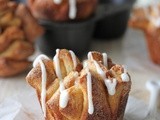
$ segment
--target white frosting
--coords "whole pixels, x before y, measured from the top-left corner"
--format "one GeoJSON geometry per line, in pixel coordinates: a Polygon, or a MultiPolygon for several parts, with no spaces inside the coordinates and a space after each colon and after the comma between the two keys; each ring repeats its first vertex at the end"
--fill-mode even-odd
{"type": "Polygon", "coordinates": [[[60,87],[59,85],[60,92],[64,91],[65,89],[65,88],[64,84],[62,80],[60,80],[60,87]]]}
{"type": "Polygon", "coordinates": [[[53,0],[55,4],[60,4],[62,1],[63,0],[53,0]]]}
{"type": "Polygon", "coordinates": [[[45,55],[42,54],[40,55],[35,59],[33,63],[33,67],[37,67],[35,66],[38,65],[39,61],[41,61],[43,59],[48,59],[49,61],[49,58],[45,55]]]}
{"type": "Polygon", "coordinates": [[[62,90],[64,91],[61,91],[60,97],[59,104],[61,108],[65,108],[67,106],[69,99],[69,95],[67,90],[62,90]]]}
{"type": "Polygon", "coordinates": [[[150,92],[151,93],[149,107],[149,113],[154,114],[157,112],[157,108],[159,100],[160,89],[159,80],[152,80],[147,82],[146,86],[150,92]]]}
{"type": "Polygon", "coordinates": [[[121,76],[122,81],[124,82],[128,82],[130,80],[128,74],[126,73],[122,73],[121,76]]]}
{"type": "Polygon", "coordinates": [[[43,59],[50,59],[48,57],[44,55],[40,55],[40,57],[39,55],[33,63],[33,67],[34,67],[39,63],[41,68],[42,74],[42,85],[41,98],[41,102],[42,110],[45,118],[46,116],[46,103],[45,105],[46,99],[46,87],[47,75],[45,66],[42,60],[43,59]]]}
{"type": "Polygon", "coordinates": [[[106,74],[105,73],[101,68],[97,62],[98,61],[93,60],[95,67],[96,65],[96,69],[98,73],[98,75],[99,73],[104,80],[106,78],[106,74]]]}
{"type": "Polygon", "coordinates": [[[60,66],[60,62],[58,56],[59,58],[59,49],[56,50],[56,56],[55,54],[53,61],[54,59],[54,63],[55,71],[57,76],[61,81],[62,77],[60,66]]]}
{"type": "Polygon", "coordinates": [[[70,6],[69,11],[69,18],[71,19],[75,19],[76,17],[77,11],[76,4],[76,0],[69,0],[69,8],[70,6]]]}
{"type": "MultiPolygon", "coordinates": [[[[77,10],[76,4],[76,0],[69,0],[69,18],[71,19],[75,19],[76,18],[77,10]]],[[[54,0],[52,1],[56,4],[58,4],[62,3],[62,0],[54,0]]]]}
{"type": "Polygon", "coordinates": [[[74,52],[70,50],[69,52],[70,52],[72,59],[74,67],[75,69],[77,65],[77,61],[76,56],[74,52]]]}
{"type": "Polygon", "coordinates": [[[123,82],[128,82],[130,79],[128,74],[127,73],[127,68],[124,66],[123,65],[124,73],[121,74],[121,78],[123,82]]]}
{"type": "Polygon", "coordinates": [[[88,112],[89,114],[93,114],[94,110],[93,102],[92,97],[92,83],[91,74],[88,69],[87,76],[87,86],[88,100],[88,112]]]}
{"type": "Polygon", "coordinates": [[[102,53],[103,59],[103,61],[104,67],[105,65],[108,69],[108,61],[107,54],[106,53],[102,53]]]}
{"type": "Polygon", "coordinates": [[[89,60],[93,60],[92,52],[89,52],[88,54],[88,58],[89,60]]]}
{"type": "Polygon", "coordinates": [[[160,25],[160,17],[157,18],[153,17],[150,16],[150,20],[153,25],[157,27],[159,27],[160,25]]]}
{"type": "Polygon", "coordinates": [[[65,108],[66,107],[68,103],[69,97],[67,90],[65,90],[65,88],[64,84],[62,80],[62,78],[63,80],[62,75],[60,67],[59,55],[59,51],[61,50],[57,49],[56,52],[56,54],[54,58],[54,62],[55,70],[56,74],[60,81],[60,88],[59,86],[60,91],[60,95],[59,104],[61,108],[65,108]]]}
{"type": "Polygon", "coordinates": [[[110,79],[105,79],[105,84],[107,87],[109,95],[114,95],[116,92],[116,88],[117,82],[116,78],[115,80],[114,78],[112,82],[110,79]]]}
{"type": "Polygon", "coordinates": [[[65,88],[64,84],[62,80],[60,80],[60,85],[59,89],[60,91],[60,95],[59,104],[61,108],[65,108],[67,106],[69,99],[69,95],[67,90],[65,90],[65,88]]]}
{"type": "Polygon", "coordinates": [[[85,69],[88,65],[88,64],[86,59],[84,62],[83,60],[83,66],[85,69]]]}

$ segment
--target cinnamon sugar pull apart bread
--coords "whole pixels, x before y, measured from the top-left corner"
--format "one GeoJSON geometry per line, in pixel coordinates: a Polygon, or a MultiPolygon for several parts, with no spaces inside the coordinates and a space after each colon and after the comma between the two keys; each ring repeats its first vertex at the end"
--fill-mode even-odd
{"type": "Polygon", "coordinates": [[[26,78],[27,82],[36,90],[37,94],[44,116],[46,120],[122,120],[124,115],[125,108],[131,87],[131,80],[129,75],[124,67],[120,65],[113,63],[111,59],[106,56],[108,55],[104,53],[102,54],[98,52],[88,52],[88,59],[82,64],[73,51],[69,51],[65,49],[60,49],[62,50],[57,49],[56,54],[53,59],[53,60],[44,55],[39,55],[33,64],[33,69],[29,73],[26,78]]]}
{"type": "Polygon", "coordinates": [[[148,49],[149,55],[152,61],[157,64],[159,65],[160,63],[160,53],[159,55],[160,47],[160,4],[151,4],[151,5],[146,7],[140,8],[135,8],[135,9],[131,18],[130,17],[129,25],[134,28],[142,30],[144,33],[146,42],[148,49]]]}
{"type": "Polygon", "coordinates": [[[28,59],[28,57],[32,55],[34,51],[34,42],[38,36],[42,35],[43,31],[44,30],[40,27],[35,19],[31,14],[28,8],[24,5],[9,1],[5,0],[0,0],[0,76],[3,77],[7,77],[15,75],[24,71],[29,67],[31,63],[28,59]]]}
{"type": "Polygon", "coordinates": [[[94,14],[97,4],[98,0],[28,0],[28,4],[34,16],[39,19],[44,19],[61,22],[65,21],[74,20],[82,20],[86,19],[90,17],[94,14]]]}

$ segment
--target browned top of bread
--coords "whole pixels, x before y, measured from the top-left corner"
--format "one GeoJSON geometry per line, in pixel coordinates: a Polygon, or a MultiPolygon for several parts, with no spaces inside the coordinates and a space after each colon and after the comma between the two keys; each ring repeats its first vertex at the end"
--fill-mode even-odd
{"type": "MultiPolygon", "coordinates": [[[[72,19],[69,18],[69,16],[70,7],[69,0],[61,0],[63,1],[59,4],[57,4],[53,1],[55,0],[44,0],[46,1],[38,0],[28,0],[28,4],[34,16],[39,19],[44,19],[56,21],[60,22],[64,21],[68,21],[72,19]]],[[[76,18],[73,20],[83,20],[89,18],[94,12],[96,8],[97,2],[97,0],[76,0],[76,18]]]]}
{"type": "Polygon", "coordinates": [[[132,15],[129,21],[129,26],[134,27],[132,28],[137,28],[143,30],[147,32],[149,31],[150,32],[154,32],[158,30],[159,32],[160,27],[160,23],[158,22],[160,18],[160,6],[159,4],[155,5],[155,4],[147,7],[137,8],[135,8],[133,10],[132,15]]]}

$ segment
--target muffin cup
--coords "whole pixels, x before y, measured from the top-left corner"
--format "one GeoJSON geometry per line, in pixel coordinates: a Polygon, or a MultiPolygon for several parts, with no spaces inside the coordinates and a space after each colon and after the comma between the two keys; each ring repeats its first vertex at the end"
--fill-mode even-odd
{"type": "Polygon", "coordinates": [[[73,50],[77,54],[81,56],[82,55],[89,49],[90,44],[92,37],[93,32],[95,23],[95,19],[94,17],[85,21],[77,22],[63,23],[59,23],[48,21],[40,21],[41,25],[43,25],[46,30],[45,34],[42,36],[38,42],[39,49],[44,53],[52,57],[54,56],[53,51],[58,48],[64,48],[73,50]]]}
{"type": "MultiPolygon", "coordinates": [[[[116,38],[120,37],[125,33],[127,26],[128,20],[130,15],[130,11],[132,8],[133,4],[135,0],[131,0],[129,1],[123,0],[123,1],[121,0],[121,3],[117,2],[115,1],[117,0],[110,2],[112,1],[106,0],[107,1],[101,0],[100,3],[102,4],[106,4],[110,3],[110,5],[108,5],[112,8],[110,9],[114,9],[112,13],[109,14],[111,15],[106,14],[103,19],[100,19],[96,24],[96,28],[94,32],[94,37],[100,39],[98,38],[102,39],[111,38],[116,38]]],[[[109,6],[105,6],[107,7],[109,6]]],[[[106,9],[107,12],[107,8],[106,9]]]]}
{"type": "Polygon", "coordinates": [[[150,57],[153,62],[157,64],[160,64],[160,52],[159,54],[160,48],[160,35],[159,35],[157,31],[157,33],[155,32],[151,32],[147,31],[149,32],[146,31],[145,33],[147,45],[148,47],[150,57]]]}

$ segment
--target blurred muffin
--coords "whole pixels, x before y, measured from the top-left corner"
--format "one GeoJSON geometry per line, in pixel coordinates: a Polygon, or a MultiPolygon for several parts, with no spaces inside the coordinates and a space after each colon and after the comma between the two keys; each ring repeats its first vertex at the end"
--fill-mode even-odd
{"type": "Polygon", "coordinates": [[[45,1],[39,0],[28,0],[28,4],[34,16],[39,19],[44,19],[61,22],[66,21],[73,20],[83,20],[88,18],[92,15],[93,15],[97,4],[97,0],[43,0],[45,1]]]}
{"type": "Polygon", "coordinates": [[[38,36],[42,35],[43,31],[43,29],[38,25],[36,20],[33,17],[27,7],[22,4],[18,4],[14,2],[8,2],[5,0],[0,0],[0,48],[0,76],[2,77],[6,77],[16,75],[24,71],[29,67],[31,63],[28,59],[28,57],[32,55],[34,51],[34,42],[38,36]]]}
{"type": "Polygon", "coordinates": [[[143,31],[146,37],[147,44],[149,51],[150,56],[153,62],[159,64],[160,64],[160,53],[159,55],[160,47],[160,4],[156,5],[155,4],[145,8],[138,8],[134,10],[131,18],[129,22],[129,26],[139,29],[143,31]]]}

